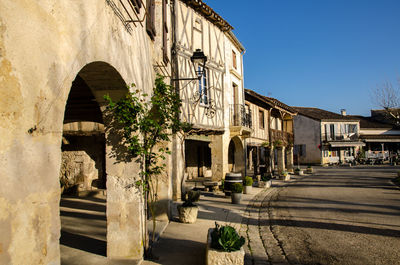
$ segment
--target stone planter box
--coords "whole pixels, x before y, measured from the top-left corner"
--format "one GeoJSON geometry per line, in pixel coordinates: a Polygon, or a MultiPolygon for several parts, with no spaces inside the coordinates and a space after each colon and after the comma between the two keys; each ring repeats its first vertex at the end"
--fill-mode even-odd
{"type": "Polygon", "coordinates": [[[240,204],[242,196],[242,193],[231,193],[231,200],[232,204],[240,204]]]}
{"type": "Polygon", "coordinates": [[[207,239],[206,254],[206,265],[242,265],[244,264],[244,260],[245,252],[243,248],[243,246],[240,250],[233,252],[225,252],[220,250],[212,249],[211,246],[211,234],[214,228],[210,228],[208,231],[207,239]]]}
{"type": "Polygon", "coordinates": [[[267,180],[269,181],[259,181],[258,183],[258,187],[261,188],[270,188],[272,185],[272,180],[267,180]]]}
{"type": "Polygon", "coordinates": [[[252,186],[244,186],[243,189],[244,187],[243,193],[246,194],[251,194],[252,188],[252,186]]]}
{"type": "Polygon", "coordinates": [[[178,205],[177,208],[179,214],[179,218],[180,222],[185,223],[195,223],[197,219],[198,211],[198,206],[191,206],[183,207],[182,205],[178,205]]]}
{"type": "Polygon", "coordinates": [[[302,170],[298,171],[295,171],[295,174],[298,175],[304,175],[304,171],[302,170]]]}
{"type": "Polygon", "coordinates": [[[289,181],[290,179],[290,175],[288,174],[284,175],[282,175],[281,178],[285,181],[289,181]]]}

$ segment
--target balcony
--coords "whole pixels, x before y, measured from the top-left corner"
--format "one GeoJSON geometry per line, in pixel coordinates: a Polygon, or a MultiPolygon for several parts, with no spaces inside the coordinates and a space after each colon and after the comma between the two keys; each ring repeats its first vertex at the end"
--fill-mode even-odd
{"type": "Polygon", "coordinates": [[[241,135],[239,136],[247,135],[249,136],[251,132],[252,124],[252,119],[251,110],[247,109],[246,109],[245,105],[241,104],[231,104],[230,107],[230,126],[231,136],[241,135]]]}
{"type": "Polygon", "coordinates": [[[324,142],[339,141],[358,141],[359,139],[359,137],[357,133],[345,133],[329,134],[323,133],[322,135],[322,139],[324,142]]]}
{"type": "Polygon", "coordinates": [[[281,141],[284,146],[292,145],[294,142],[294,137],[293,133],[279,130],[273,129],[270,130],[271,136],[271,142],[273,143],[276,141],[281,141]]]}

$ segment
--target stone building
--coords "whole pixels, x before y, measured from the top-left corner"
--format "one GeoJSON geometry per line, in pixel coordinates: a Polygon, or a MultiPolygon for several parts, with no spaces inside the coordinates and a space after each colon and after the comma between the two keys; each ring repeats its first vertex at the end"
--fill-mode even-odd
{"type": "MultiPolygon", "coordinates": [[[[156,73],[170,73],[170,40],[172,34],[170,30],[170,2],[149,0],[145,1],[112,0],[96,1],[53,1],[49,2],[35,1],[6,0],[0,3],[0,86],[1,90],[0,119],[0,164],[2,168],[0,175],[1,182],[0,191],[0,264],[60,264],[60,174],[65,181],[78,185],[80,191],[93,191],[106,190],[106,213],[107,227],[106,236],[108,257],[112,259],[141,259],[143,255],[144,215],[142,195],[135,185],[140,165],[136,162],[120,158],[121,148],[117,134],[112,133],[110,121],[104,114],[105,104],[103,96],[108,93],[115,101],[128,91],[127,84],[135,83],[137,88],[151,94],[156,73]]],[[[171,188],[167,177],[161,198],[171,198],[171,188]]]]}
{"type": "Polygon", "coordinates": [[[139,179],[140,163],[124,156],[124,149],[112,120],[104,111],[107,106],[103,96],[107,94],[116,101],[132,89],[138,89],[151,95],[156,73],[166,76],[166,81],[175,86],[183,101],[182,119],[194,125],[190,134],[175,136],[171,143],[163,143],[175,151],[167,160],[167,168],[158,185],[159,203],[157,207],[157,219],[169,219],[171,199],[180,199],[183,180],[187,178],[209,177],[219,180],[229,171],[244,172],[244,139],[249,133],[248,125],[242,123],[244,104],[243,81],[243,58],[244,48],[232,33],[232,27],[201,0],[126,0],[33,2],[5,0],[0,3],[0,84],[1,91],[0,118],[0,163],[2,167],[0,193],[0,264],[60,264],[60,219],[64,214],[60,209],[60,182],[76,187],[79,195],[98,194],[104,201],[106,231],[104,237],[108,258],[142,260],[145,231],[144,224],[147,217],[141,192],[134,183],[139,179]],[[193,65],[190,59],[196,49],[201,49],[208,58],[201,80],[187,81],[177,79],[195,77],[200,65],[193,65]]]}
{"type": "Polygon", "coordinates": [[[223,179],[226,173],[231,171],[244,172],[243,139],[243,125],[234,123],[233,117],[239,121],[239,107],[244,105],[243,82],[243,58],[244,48],[232,33],[232,26],[201,0],[189,1],[182,1],[175,1],[174,8],[173,60],[173,85],[179,92],[183,103],[181,120],[192,124],[192,130],[184,135],[178,135],[175,139],[174,144],[173,199],[179,199],[186,186],[190,186],[195,182],[201,182],[213,180],[217,181],[223,179]],[[201,50],[207,58],[205,65],[194,64],[190,59],[196,50],[201,50]],[[200,79],[190,80],[197,77],[198,71],[204,72],[200,79]],[[231,107],[233,112],[229,112],[231,107]]]}
{"type": "Polygon", "coordinates": [[[292,108],[274,98],[264,96],[245,88],[245,100],[246,108],[252,113],[251,118],[252,130],[249,138],[246,139],[246,175],[252,176],[275,172],[279,173],[285,170],[293,171],[293,117],[297,112],[292,108]]]}
{"type": "Polygon", "coordinates": [[[351,116],[360,120],[360,133],[359,138],[365,143],[364,152],[362,155],[367,160],[384,160],[395,159],[399,157],[400,153],[400,130],[398,126],[394,125],[393,120],[387,119],[382,110],[371,110],[371,117],[357,116],[351,116]]]}
{"type": "Polygon", "coordinates": [[[344,110],[339,114],[316,108],[300,107],[293,107],[298,111],[298,115],[294,118],[294,126],[296,154],[301,164],[332,164],[343,163],[353,161],[360,147],[365,145],[360,139],[360,119],[352,116],[348,116],[344,110]]]}

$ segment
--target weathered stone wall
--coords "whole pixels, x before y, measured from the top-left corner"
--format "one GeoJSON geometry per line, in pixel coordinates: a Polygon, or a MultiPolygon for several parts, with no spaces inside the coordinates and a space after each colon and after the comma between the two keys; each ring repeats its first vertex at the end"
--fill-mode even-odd
{"type": "MultiPolygon", "coordinates": [[[[128,30],[113,9],[113,4],[118,6],[118,2],[109,0],[69,1],[39,1],[8,0],[0,2],[0,133],[0,183],[0,264],[60,264],[59,247],[60,228],[59,209],[60,190],[59,185],[59,176],[61,161],[61,145],[64,111],[72,81],[83,67],[92,62],[103,62],[115,69],[126,83],[135,83],[137,87],[150,93],[154,77],[152,54],[154,47],[143,26],[137,25],[128,30]]],[[[107,189],[108,253],[109,257],[130,258],[141,258],[143,252],[142,232],[143,214],[140,194],[134,184],[139,166],[135,163],[123,163],[109,156],[112,148],[108,144],[106,153],[107,189]]],[[[107,91],[104,87],[101,92],[95,95],[98,102],[107,91]]],[[[97,76],[107,76],[107,73],[98,72],[97,76]]]]}
{"type": "Polygon", "coordinates": [[[319,164],[322,162],[321,155],[321,150],[317,147],[321,142],[321,123],[318,121],[309,118],[302,115],[296,115],[294,118],[294,145],[306,145],[306,155],[301,157],[300,158],[300,163],[306,163],[319,164]]]}

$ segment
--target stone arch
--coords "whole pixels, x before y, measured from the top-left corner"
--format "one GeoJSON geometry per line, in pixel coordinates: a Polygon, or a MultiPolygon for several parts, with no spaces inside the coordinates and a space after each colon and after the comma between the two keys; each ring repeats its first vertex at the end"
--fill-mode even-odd
{"type": "Polygon", "coordinates": [[[240,172],[244,171],[244,165],[245,167],[244,158],[244,149],[243,144],[241,140],[238,136],[234,136],[230,141],[228,148],[228,170],[231,172],[240,172]]]}
{"type": "MultiPolygon", "coordinates": [[[[143,232],[142,222],[143,216],[140,193],[134,184],[138,175],[139,165],[121,154],[125,153],[124,146],[120,145],[120,137],[117,127],[111,116],[107,114],[104,95],[108,95],[115,101],[124,96],[128,91],[127,85],[117,70],[111,65],[105,62],[96,61],[86,64],[77,74],[72,84],[65,107],[63,130],[63,145],[70,143],[70,138],[76,144],[75,149],[82,149],[75,152],[75,158],[80,156],[84,164],[82,176],[77,179],[84,184],[78,183],[78,194],[89,195],[96,194],[97,197],[104,200],[103,206],[105,223],[106,232],[101,239],[96,238],[95,242],[99,244],[100,249],[95,254],[105,255],[110,258],[126,258],[141,259],[143,252],[141,244],[143,232]]],[[[93,245],[83,251],[93,252],[93,245]]],[[[64,153],[61,167],[65,166],[64,153]]],[[[66,234],[62,232],[62,237],[66,234]]]]}

